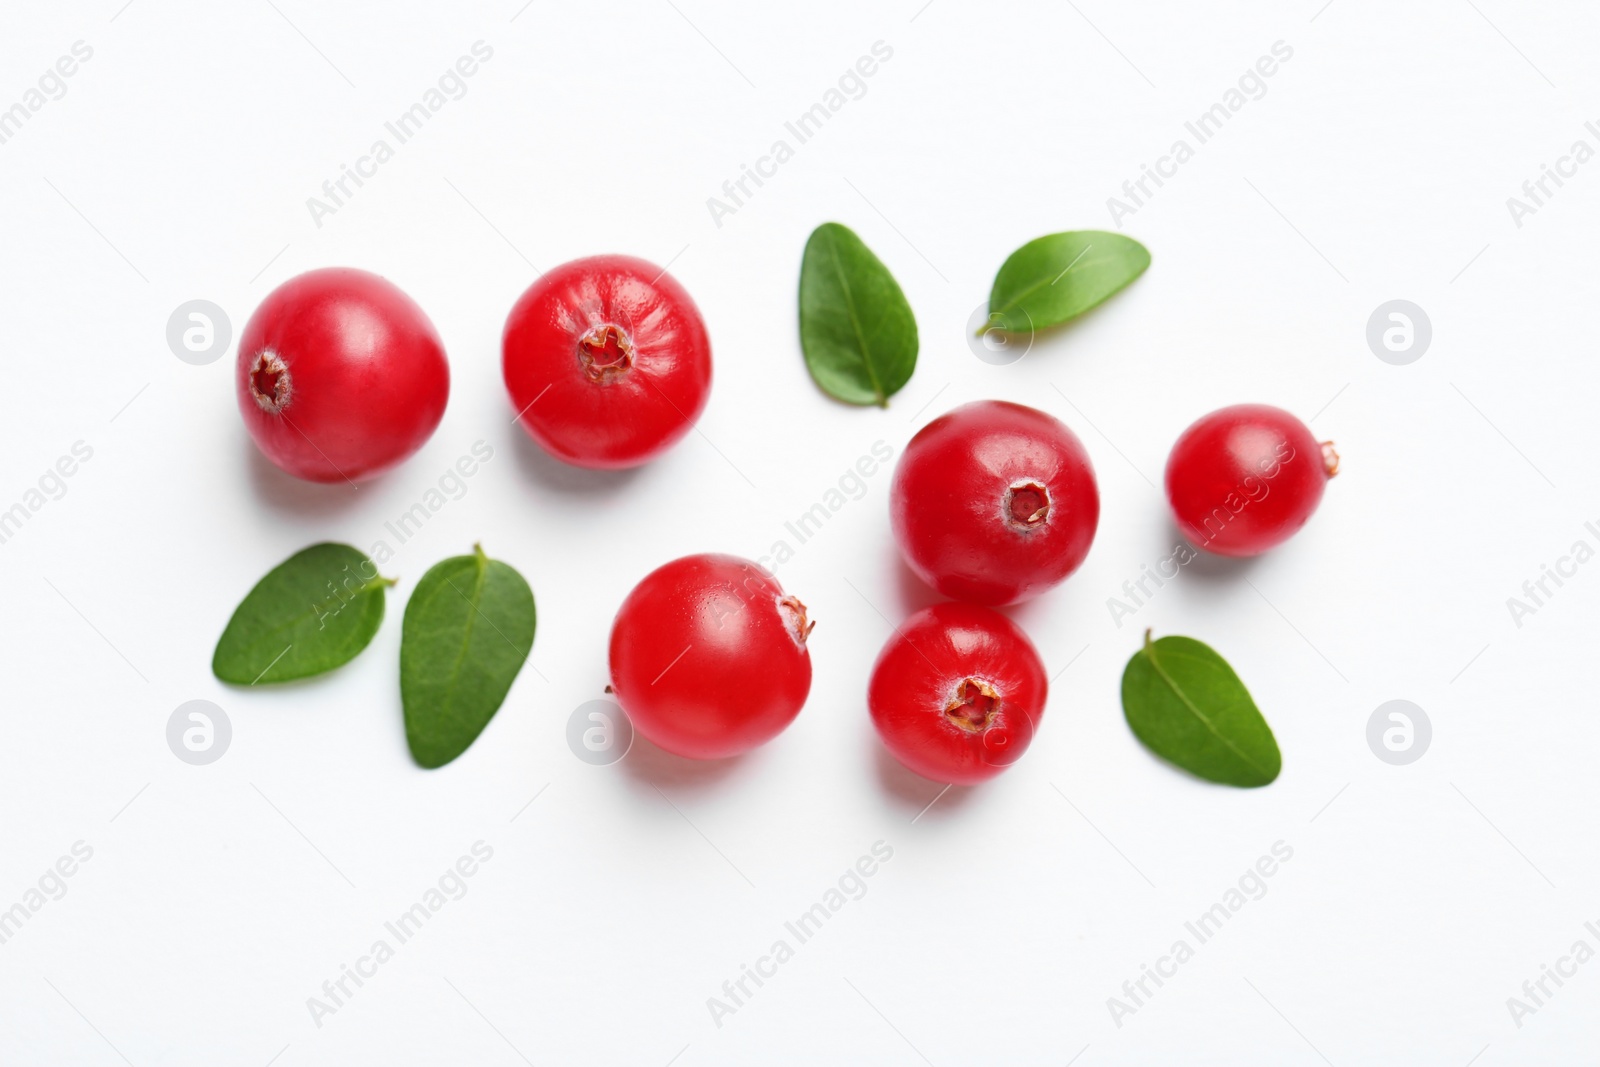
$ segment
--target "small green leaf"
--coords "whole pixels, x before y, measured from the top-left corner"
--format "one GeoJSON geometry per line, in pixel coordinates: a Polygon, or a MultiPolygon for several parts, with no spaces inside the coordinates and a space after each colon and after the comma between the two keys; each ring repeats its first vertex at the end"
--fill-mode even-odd
{"type": "Polygon", "coordinates": [[[809,371],[819,386],[830,395],[846,403],[887,405],[887,399],[905,386],[915,367],[919,344],[915,318],[901,289],[890,272],[852,230],[838,223],[823,223],[811,234],[804,251],[799,294],[801,343],[809,371]]]}
{"type": "Polygon", "coordinates": [[[472,555],[449,558],[433,566],[419,582],[406,607],[402,629],[400,676],[407,740],[414,759],[423,768],[437,768],[454,760],[472,744],[496,713],[531,650],[536,624],[535,598],[524,578],[509,565],[489,559],[476,544],[472,555]]]}
{"type": "Polygon", "coordinates": [[[385,608],[385,589],[395,583],[379,576],[377,568],[365,554],[348,545],[321,542],[294,554],[260,580],[235,610],[216,647],[212,665],[215,676],[225,682],[242,685],[283,682],[321,674],[349,662],[369,644],[381,624],[385,608]]]}
{"type": "Polygon", "coordinates": [[[1141,275],[1150,264],[1150,252],[1138,241],[1117,233],[1091,230],[1052,234],[1028,242],[1009,256],[995,277],[989,300],[990,317],[983,328],[1024,334],[1065,323],[1106,300],[1141,275]]]}
{"type": "Polygon", "coordinates": [[[1158,755],[1206,780],[1243,787],[1264,786],[1277,778],[1281,769],[1281,755],[1271,730],[1232,667],[1210,647],[1189,637],[1167,636],[1153,643],[1147,630],[1144,647],[1129,660],[1122,681],[1122,699],[1126,720],[1141,742],[1158,755]]]}

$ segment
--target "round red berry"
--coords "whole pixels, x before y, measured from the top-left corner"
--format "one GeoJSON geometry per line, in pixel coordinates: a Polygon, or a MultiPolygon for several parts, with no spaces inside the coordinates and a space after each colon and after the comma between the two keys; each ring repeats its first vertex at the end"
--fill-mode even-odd
{"type": "Polygon", "coordinates": [[[631,468],[655,458],[688,433],[708,402],[712,370],[709,338],[698,310],[685,289],[665,271],[645,261],[621,255],[602,255],[569,262],[548,272],[526,290],[508,315],[503,338],[503,373],[512,403],[525,429],[550,455],[577,466],[600,469],[631,468]]]}
{"type": "Polygon", "coordinates": [[[1166,494],[1179,530],[1197,547],[1223,556],[1252,557],[1286,540],[1305,525],[1322,498],[1327,481],[1338,472],[1338,457],[1330,442],[1318,443],[1304,423],[1288,412],[1268,405],[1243,404],[1222,408],[1200,418],[1183,432],[1173,447],[1165,471],[1166,494]]]}
{"type": "Polygon", "coordinates": [[[278,467],[295,476],[317,482],[353,481],[382,473],[408,458],[427,441],[441,421],[449,396],[450,370],[440,338],[422,309],[397,287],[380,276],[350,268],[325,268],[301,274],[272,291],[251,316],[239,339],[236,374],[237,398],[247,430],[261,451],[278,467]]]}
{"type": "Polygon", "coordinates": [[[811,665],[806,642],[812,626],[799,599],[786,595],[774,577],[754,562],[730,555],[702,554],[679,558],[650,573],[630,592],[617,613],[610,639],[610,672],[613,692],[635,728],[661,748],[692,759],[716,759],[740,754],[775,737],[798,715],[810,691],[811,665]]]}
{"type": "Polygon", "coordinates": [[[871,716],[886,747],[905,767],[936,781],[966,785],[989,779],[1021,757],[1033,739],[1046,705],[1048,682],[1039,654],[1022,630],[1002,614],[978,605],[944,602],[919,611],[908,620],[881,650],[870,679],[868,699],[871,716]]]}
{"type": "Polygon", "coordinates": [[[1037,409],[1002,401],[980,401],[963,405],[930,422],[911,439],[897,465],[891,489],[891,518],[895,538],[910,569],[945,596],[986,605],[1010,604],[1036,596],[1065,579],[1082,564],[1092,542],[1099,516],[1099,495],[1090,459],[1078,438],[1061,421],[1037,409]]]}

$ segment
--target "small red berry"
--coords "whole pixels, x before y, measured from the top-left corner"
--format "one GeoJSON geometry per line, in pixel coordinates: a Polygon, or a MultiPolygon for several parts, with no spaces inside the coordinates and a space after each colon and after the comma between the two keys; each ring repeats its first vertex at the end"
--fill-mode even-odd
{"type": "Polygon", "coordinates": [[[945,596],[981,604],[1004,605],[1034,597],[1065,579],[1082,563],[1094,538],[1099,512],[1098,490],[1090,460],[1079,439],[1061,421],[1037,409],[1002,401],[980,401],[963,405],[930,422],[912,438],[896,467],[891,490],[891,519],[895,538],[910,569],[945,596]]]}
{"type": "Polygon", "coordinates": [[[873,669],[868,694],[869,711],[886,747],[905,767],[936,781],[967,785],[989,779],[1019,759],[1033,740],[1045,707],[1049,681],[1038,653],[1023,631],[1004,615],[983,606],[944,602],[915,613],[884,646],[873,669]]]}
{"type": "Polygon", "coordinates": [[[613,693],[637,730],[665,750],[693,759],[716,759],[740,754],[775,737],[798,715],[808,695],[812,672],[806,641],[813,626],[801,601],[785,594],[775,578],[757,564],[731,555],[699,554],[671,561],[646,576],[630,593],[617,612],[610,639],[610,669],[613,693]]]}
{"type": "Polygon", "coordinates": [[[1183,432],[1173,447],[1165,471],[1166,493],[1179,529],[1196,547],[1225,556],[1252,557],[1286,540],[1306,523],[1321,500],[1327,481],[1337,473],[1339,458],[1330,441],[1319,444],[1305,425],[1289,412],[1268,405],[1244,404],[1222,408],[1200,418],[1183,432]]]}
{"type": "Polygon", "coordinates": [[[251,316],[239,339],[236,375],[237,399],[247,430],[261,451],[277,466],[295,476],[317,482],[353,481],[382,473],[408,458],[429,439],[443,416],[449,393],[449,368],[440,338],[422,309],[397,287],[380,276],[350,268],[325,268],[301,274],[272,291],[251,316]]]}
{"type": "Polygon", "coordinates": [[[688,433],[708,402],[712,371],[709,339],[698,309],[684,288],[663,270],[641,259],[618,255],[602,255],[569,262],[548,272],[526,290],[508,315],[503,338],[503,371],[510,398],[526,431],[550,454],[570,464],[595,469],[631,468],[655,458],[688,433]]]}

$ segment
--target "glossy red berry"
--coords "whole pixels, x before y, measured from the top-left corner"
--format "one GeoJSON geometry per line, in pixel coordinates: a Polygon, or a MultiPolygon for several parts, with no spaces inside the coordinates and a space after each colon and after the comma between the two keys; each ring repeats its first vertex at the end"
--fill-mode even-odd
{"type": "Polygon", "coordinates": [[[754,562],[730,555],[702,554],[679,558],[650,573],[630,592],[617,613],[610,638],[610,670],[613,693],[637,730],[666,751],[697,759],[722,758],[742,753],[775,737],[798,715],[810,691],[811,665],[806,642],[812,626],[799,599],[786,595],[774,577],[754,562]]]}
{"type": "Polygon", "coordinates": [[[1099,516],[1098,491],[1090,460],[1079,439],[1061,421],[1037,409],[1002,401],[980,401],[963,405],[930,422],[911,439],[897,465],[891,489],[891,519],[895,538],[910,569],[945,596],[986,605],[1010,604],[1036,596],[1065,579],[1083,562],[1093,539],[1099,516]]]}
{"type": "Polygon", "coordinates": [[[928,778],[955,784],[974,784],[992,777],[1021,757],[1031,743],[1044,711],[1049,683],[1039,655],[1023,631],[1004,615],[983,606],[944,602],[913,614],[879,654],[869,685],[868,708],[885,746],[904,766],[928,778]]]}
{"type": "Polygon", "coordinates": [[[1327,481],[1338,472],[1338,457],[1330,442],[1318,443],[1304,424],[1289,412],[1268,405],[1244,404],[1222,408],[1200,418],[1183,432],[1171,450],[1165,473],[1166,493],[1179,529],[1196,547],[1224,556],[1243,557],[1259,554],[1289,538],[1307,522],[1321,500],[1327,481]]]}
{"type": "Polygon", "coordinates": [[[689,294],[666,272],[641,259],[618,255],[604,255],[568,262],[548,272],[526,290],[508,315],[503,338],[503,373],[513,406],[525,429],[547,452],[566,462],[587,468],[612,469],[636,466],[655,458],[688,433],[708,402],[712,371],[710,343],[703,321],[689,294]]]}
{"type": "Polygon", "coordinates": [[[449,393],[449,368],[440,338],[422,309],[397,287],[380,276],[350,268],[325,268],[301,274],[271,292],[252,315],[240,336],[236,369],[236,396],[247,430],[261,451],[277,466],[295,476],[317,482],[351,482],[382,473],[408,458],[429,439],[443,416],[449,393]]]}

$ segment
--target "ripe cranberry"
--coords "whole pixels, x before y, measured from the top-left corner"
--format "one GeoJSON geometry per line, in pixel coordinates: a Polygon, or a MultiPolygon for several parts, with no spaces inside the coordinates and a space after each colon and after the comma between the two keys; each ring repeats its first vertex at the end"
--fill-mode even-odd
{"type": "Polygon", "coordinates": [[[1337,473],[1339,458],[1330,441],[1319,444],[1305,425],[1288,412],[1268,405],[1244,404],[1222,408],[1200,418],[1183,432],[1173,447],[1165,471],[1166,492],[1179,530],[1197,547],[1221,555],[1239,557],[1254,556],[1286,540],[1307,522],[1323,495],[1326,482],[1337,473]]]}
{"type": "Polygon", "coordinates": [[[988,605],[1010,604],[1036,596],[1068,577],[1081,564],[1090,547],[1098,521],[1099,497],[1091,463],[1079,439],[1062,422],[1039,410],[1003,401],[980,401],[963,405],[930,422],[911,439],[896,467],[891,490],[891,518],[895,538],[910,569],[945,596],[988,605]]]}
{"type": "Polygon", "coordinates": [[[350,268],[327,268],[300,274],[272,291],[251,316],[239,339],[236,380],[238,402],[247,430],[261,451],[278,467],[297,477],[318,482],[350,481],[379,474],[407,459],[429,439],[442,418],[449,395],[450,372],[440,338],[421,308],[397,287],[377,275],[350,268]]]}
{"type": "Polygon", "coordinates": [[[811,666],[806,640],[812,627],[801,601],[785,594],[774,577],[757,564],[731,555],[701,554],[679,558],[650,573],[630,592],[617,613],[610,640],[610,669],[613,692],[635,728],[663,749],[693,759],[715,759],[738,754],[774,738],[798,715],[810,690],[811,666]]]}
{"type": "Polygon", "coordinates": [[[877,659],[869,685],[869,711],[886,747],[904,766],[930,779],[957,784],[974,784],[992,777],[1021,757],[1031,743],[1045,707],[1048,684],[1041,658],[1023,631],[1004,615],[983,606],[944,602],[915,613],[886,644],[877,659]]]}
{"type": "Polygon", "coordinates": [[[688,293],[666,272],[642,260],[620,255],[603,255],[569,262],[548,272],[525,291],[508,316],[503,338],[503,372],[511,400],[526,431],[549,453],[566,462],[587,468],[612,469],[636,466],[655,458],[689,432],[708,400],[711,378],[711,348],[703,320],[688,293]]]}

